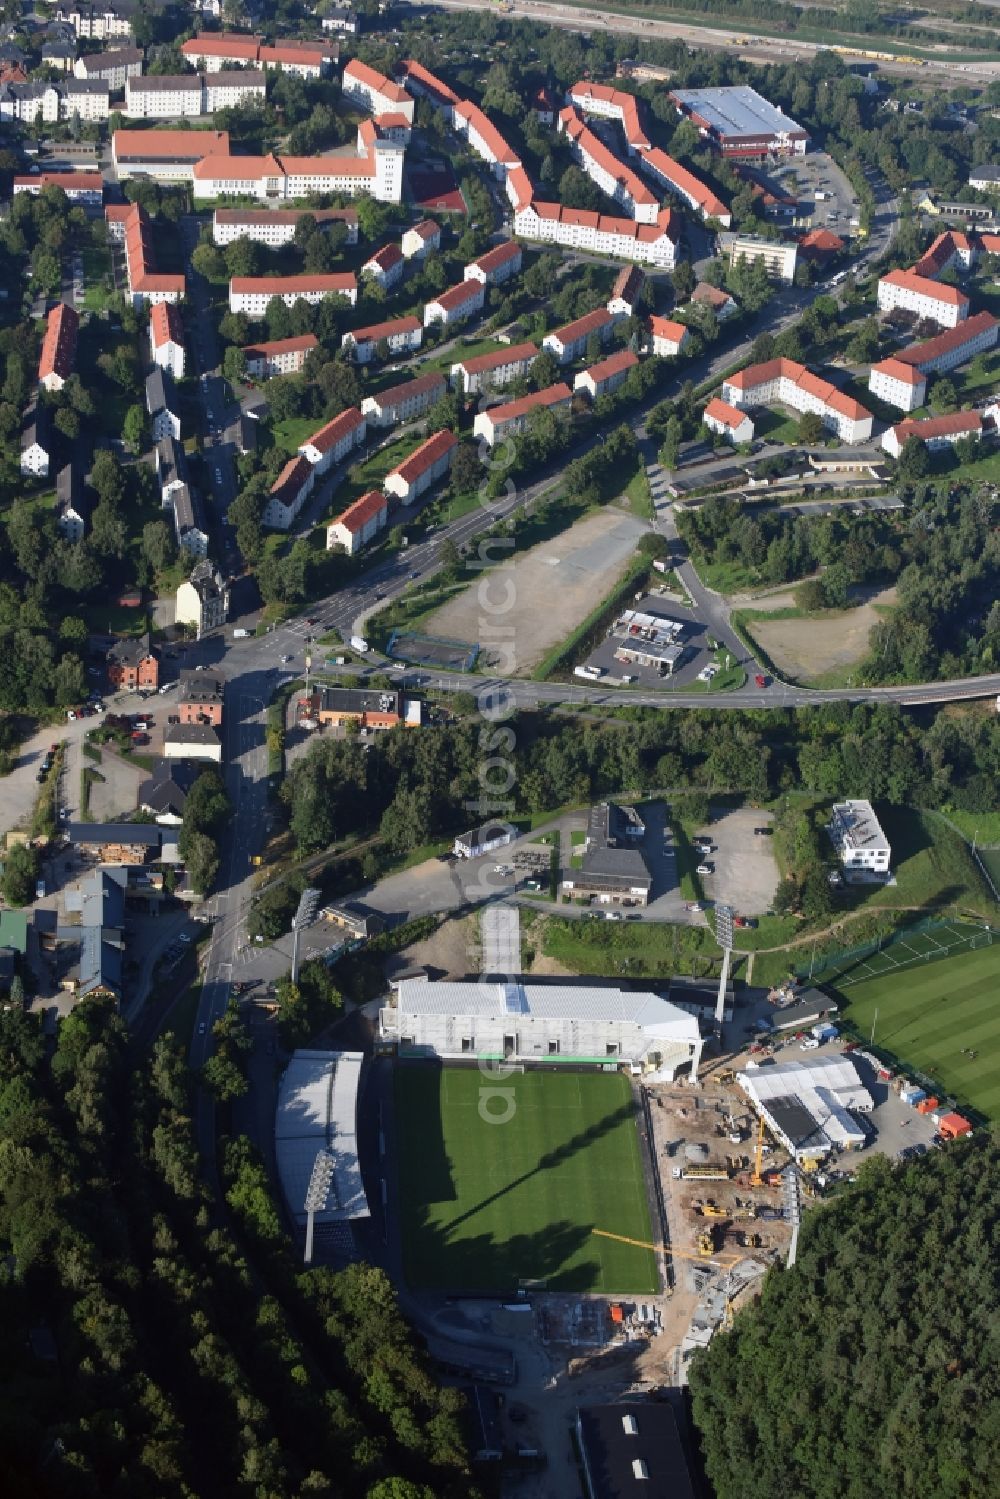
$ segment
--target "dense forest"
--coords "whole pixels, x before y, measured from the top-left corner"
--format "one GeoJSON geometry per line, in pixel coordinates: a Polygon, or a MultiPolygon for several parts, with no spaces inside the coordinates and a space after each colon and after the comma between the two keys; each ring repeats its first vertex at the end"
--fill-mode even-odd
{"type": "Polygon", "coordinates": [[[893,1499],[923,1493],[936,1499],[988,1499],[996,1494],[1000,1451],[1000,1249],[997,1208],[1000,1197],[1000,1146],[984,1136],[895,1168],[882,1156],[865,1163],[848,1193],[805,1218],[795,1270],[770,1272],[760,1302],[739,1314],[731,1331],[718,1337],[692,1363],[690,1377],[693,1410],[716,1499],[893,1499]]]}
{"type": "Polygon", "coordinates": [[[370,1499],[448,1499],[471,1494],[461,1427],[462,1396],[437,1386],[417,1353],[385,1276],[368,1266],[300,1273],[291,1257],[261,1164],[243,1139],[222,1151],[223,1208],[202,1181],[193,1137],[189,1073],[177,1043],[165,1036],[139,1064],[129,1056],[125,1026],[108,1002],[87,1000],[62,1023],[54,1051],[47,1049],[34,1016],[0,1011],[0,1456],[0,1491],[6,1499],[89,1499],[104,1495],[189,1499],[209,1495],[278,1499],[323,1495],[370,1499]]]}

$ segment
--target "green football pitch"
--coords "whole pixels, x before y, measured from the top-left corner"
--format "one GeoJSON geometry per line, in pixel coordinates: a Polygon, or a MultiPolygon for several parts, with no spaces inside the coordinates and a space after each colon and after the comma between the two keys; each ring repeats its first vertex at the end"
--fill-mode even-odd
{"type": "Polygon", "coordinates": [[[874,1024],[874,1045],[890,1052],[903,1064],[922,1070],[935,1080],[942,1089],[994,1119],[1000,1119],[1000,941],[990,946],[901,968],[846,986],[839,993],[844,1005],[843,1014],[867,1040],[874,1024]]]}
{"type": "Polygon", "coordinates": [[[512,1292],[525,1282],[543,1282],[553,1290],[623,1294],[654,1293],[660,1285],[652,1250],[600,1237],[591,1232],[596,1227],[648,1244],[652,1236],[631,1088],[625,1076],[529,1071],[500,1079],[485,1078],[478,1070],[404,1065],[395,1070],[396,1125],[403,1263],[407,1282],[415,1288],[512,1292]],[[511,1089],[507,1098],[487,1099],[485,1088],[511,1089]],[[506,1118],[490,1123],[480,1113],[484,1100],[487,1112],[506,1118]]]}

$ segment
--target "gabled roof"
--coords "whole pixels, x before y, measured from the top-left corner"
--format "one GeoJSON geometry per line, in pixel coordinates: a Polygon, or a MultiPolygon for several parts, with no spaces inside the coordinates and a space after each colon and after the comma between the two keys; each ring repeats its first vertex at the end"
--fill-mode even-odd
{"type": "Polygon", "coordinates": [[[690,336],[690,331],[685,324],[659,316],[653,315],[650,320],[653,336],[680,344],[686,337],[690,336]]]}
{"type": "Polygon", "coordinates": [[[366,425],[364,417],[358,407],[350,407],[328,422],[310,436],[301,446],[300,451],[307,447],[313,448],[322,454],[336,448],[340,442],[357,430],[361,426],[366,425]]]}
{"type": "Polygon", "coordinates": [[[155,303],[151,309],[150,320],[151,341],[154,348],[159,349],[170,343],[183,345],[184,333],[181,315],[176,305],[171,303],[155,303]]]}
{"type": "Polygon", "coordinates": [[[934,281],[911,270],[893,270],[882,277],[879,284],[885,284],[907,290],[931,300],[955,307],[969,306],[969,298],[956,287],[934,281]]]}
{"type": "Polygon", "coordinates": [[[422,326],[420,319],[414,315],[408,315],[403,317],[389,320],[361,328],[349,330],[344,336],[350,338],[354,343],[377,342],[382,339],[418,331],[422,326]]]}
{"type": "Polygon", "coordinates": [[[494,369],[521,362],[532,362],[539,354],[538,347],[532,342],[525,342],[520,344],[507,346],[484,354],[458,360],[454,367],[459,368],[472,375],[487,373],[494,369]]]}
{"type": "Polygon", "coordinates": [[[411,96],[392,80],[354,57],[343,68],[343,78],[347,81],[355,80],[393,102],[401,104],[408,104],[412,102],[411,96]]]}
{"type": "Polygon", "coordinates": [[[39,361],[38,377],[41,382],[53,374],[65,380],[72,371],[75,357],[79,324],[79,317],[75,310],[60,301],[49,313],[39,361]]]}
{"type": "Polygon", "coordinates": [[[566,382],[557,382],[551,386],[508,403],[492,407],[485,414],[493,426],[500,426],[517,419],[537,408],[544,408],[572,400],[572,393],[566,382]]]}
{"type": "Polygon", "coordinates": [[[613,322],[612,315],[603,307],[594,310],[554,330],[546,336],[558,340],[564,347],[587,337],[592,333],[602,330],[613,322]]]}
{"type": "Polygon", "coordinates": [[[983,427],[983,417],[977,410],[953,413],[921,420],[906,419],[896,424],[893,430],[901,445],[908,437],[913,436],[925,440],[943,437],[957,437],[962,435],[981,432],[983,427]]]}
{"type": "Polygon", "coordinates": [[[262,358],[274,358],[284,354],[299,352],[307,352],[317,347],[319,342],[315,334],[308,333],[275,340],[263,341],[244,347],[243,352],[248,360],[262,358]]]}
{"type": "Polygon", "coordinates": [[[332,524],[342,526],[353,535],[361,531],[374,517],[387,508],[387,498],[381,490],[370,490],[349,506],[336,518],[332,524]]]}
{"type": "Polygon", "coordinates": [[[704,416],[720,422],[731,430],[736,430],[744,421],[749,420],[746,413],[736,408],[716,397],[710,400],[705,409],[704,416]]]}
{"type": "Polygon", "coordinates": [[[368,397],[379,409],[384,410],[415,396],[429,395],[444,390],[446,384],[444,376],[438,371],[431,371],[368,397]]]}
{"type": "Polygon", "coordinates": [[[630,350],[621,350],[587,368],[582,374],[596,385],[600,384],[630,369],[639,363],[638,356],[630,350]]]}
{"type": "Polygon", "coordinates": [[[434,305],[447,312],[461,307],[471,301],[481,298],[483,293],[482,285],[477,280],[460,281],[460,283],[433,297],[428,305],[434,305]]]}
{"type": "Polygon", "coordinates": [[[494,270],[520,258],[523,252],[520,245],[515,240],[508,240],[494,247],[470,263],[470,268],[475,267],[487,274],[494,270]]]}
{"type": "Polygon", "coordinates": [[[233,277],[230,283],[230,292],[236,294],[278,296],[289,294],[314,292],[337,293],[356,290],[357,282],[353,272],[316,274],[308,273],[285,276],[233,277]]]}
{"type": "Polygon", "coordinates": [[[442,429],[429,437],[412,453],[391,471],[391,475],[397,475],[409,482],[415,481],[457,445],[457,438],[450,429],[442,429]]]}

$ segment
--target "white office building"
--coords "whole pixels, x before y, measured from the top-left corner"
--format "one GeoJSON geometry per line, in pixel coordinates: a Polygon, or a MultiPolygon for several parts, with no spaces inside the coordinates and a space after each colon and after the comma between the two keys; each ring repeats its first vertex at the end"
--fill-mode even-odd
{"type": "Polygon", "coordinates": [[[861,872],[888,875],[890,867],[890,845],[870,802],[866,800],[849,800],[833,805],[828,832],[845,872],[861,872]]]}

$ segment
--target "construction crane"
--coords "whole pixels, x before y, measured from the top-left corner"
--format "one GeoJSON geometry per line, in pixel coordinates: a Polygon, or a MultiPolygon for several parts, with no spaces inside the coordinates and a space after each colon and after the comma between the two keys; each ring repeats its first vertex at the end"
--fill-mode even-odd
{"type": "Polygon", "coordinates": [[[596,1236],[637,1247],[651,1250],[676,1258],[681,1258],[703,1263],[708,1258],[720,1265],[726,1264],[730,1265],[738,1263],[743,1256],[722,1255],[714,1254],[707,1256],[702,1252],[695,1253],[679,1249],[672,1246],[632,1238],[594,1227],[591,1232],[596,1236]]]}
{"type": "Polygon", "coordinates": [[[754,1169],[749,1179],[750,1186],[759,1188],[764,1185],[762,1170],[764,1139],[765,1131],[764,1120],[761,1115],[758,1120],[758,1128],[755,1155],[754,1169]]]}

